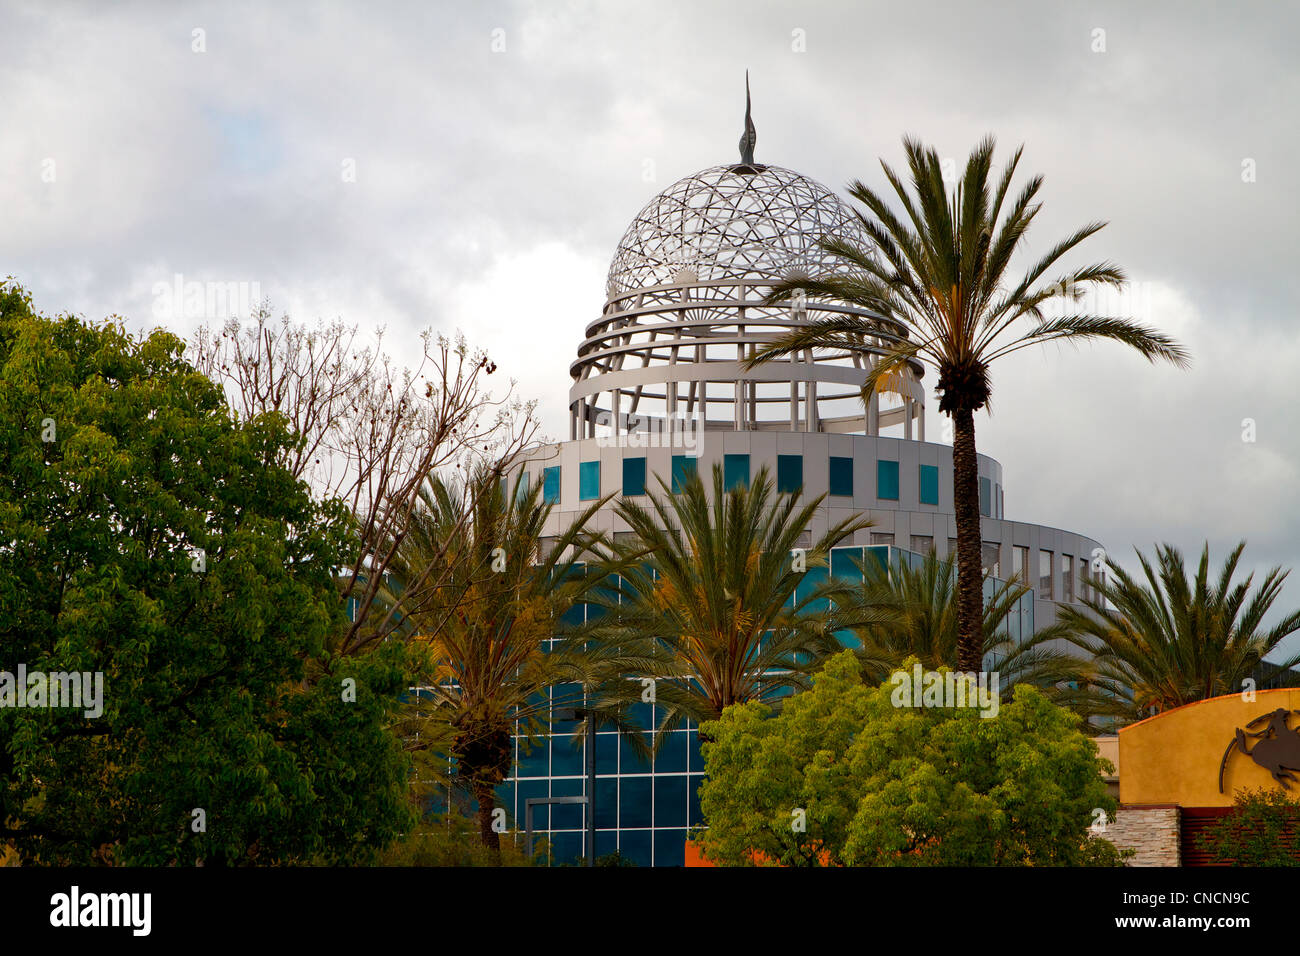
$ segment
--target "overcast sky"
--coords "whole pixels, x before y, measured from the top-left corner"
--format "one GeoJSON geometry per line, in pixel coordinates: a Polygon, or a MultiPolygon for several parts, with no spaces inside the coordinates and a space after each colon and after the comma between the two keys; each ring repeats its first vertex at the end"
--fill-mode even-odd
{"type": "MultiPolygon", "coordinates": [[[[879,160],[902,165],[901,136],[916,135],[959,162],[985,132],[998,136],[999,161],[1024,142],[1021,178],[1040,172],[1046,179],[1026,258],[1093,218],[1110,222],[1071,262],[1113,259],[1135,280],[1125,310],[1179,337],[1194,355],[1192,371],[1150,366],[1116,345],[1026,351],[996,367],[993,415],[977,417],[978,449],[1004,464],[1007,516],[1091,535],[1124,563],[1163,540],[1196,554],[1208,539],[1214,565],[1242,537],[1249,567],[1298,566],[1281,604],[1300,607],[1300,338],[1297,334],[1300,58],[1295,57],[1296,3],[1147,3],[653,3],[77,4],[0,2],[0,269],[29,288],[39,309],[191,332],[202,316],[159,313],[158,282],[242,282],[296,319],[336,318],[386,330],[398,353],[413,345],[417,329],[462,330],[540,403],[547,432],[566,438],[567,367],[587,323],[600,314],[609,259],[632,216],[660,189],[701,168],[734,160],[743,117],[744,69],[751,71],[758,160],[793,168],[841,192],[852,178],[883,189],[879,160]],[[1255,420],[1255,442],[1242,441],[1244,418],[1255,420]]],[[[943,434],[932,398],[928,434],[943,434]]]]}

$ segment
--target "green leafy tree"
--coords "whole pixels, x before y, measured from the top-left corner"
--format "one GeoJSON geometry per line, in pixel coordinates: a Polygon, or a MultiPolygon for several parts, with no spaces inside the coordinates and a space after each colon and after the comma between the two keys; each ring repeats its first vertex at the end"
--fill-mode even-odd
{"type": "MultiPolygon", "coordinates": [[[[1268,628],[1263,625],[1290,572],[1274,567],[1255,588],[1253,573],[1234,583],[1244,541],[1228,555],[1216,578],[1210,574],[1208,542],[1192,575],[1180,551],[1167,543],[1157,548],[1155,565],[1138,551],[1143,574],[1139,579],[1109,561],[1109,579],[1093,578],[1095,597],[1084,601],[1091,614],[1064,606],[1059,621],[1067,630],[1067,639],[1092,655],[1098,683],[1110,696],[1115,713],[1130,721],[1212,696],[1240,692],[1244,679],[1260,676],[1260,664],[1287,636],[1300,631],[1300,610],[1289,613],[1268,628]]],[[[1293,686],[1298,679],[1293,667],[1300,662],[1300,653],[1286,657],[1261,678],[1264,686],[1293,686]]]]}
{"type": "Polygon", "coordinates": [[[917,364],[935,369],[940,411],[952,417],[954,429],[953,470],[959,577],[959,668],[978,671],[982,655],[981,542],[974,413],[989,406],[992,390],[991,367],[998,359],[1026,347],[1057,341],[1112,340],[1136,349],[1145,358],[1186,366],[1187,354],[1170,337],[1125,318],[1077,312],[1070,307],[1092,288],[1123,285],[1125,274],[1111,263],[1097,263],[1049,275],[1061,258],[1105,225],[1092,222],[1050,247],[1013,285],[1008,282],[1008,267],[1042,205],[1035,200],[1044,180],[1034,176],[1003,211],[1023,147],[1018,149],[995,184],[990,181],[995,140],[989,136],[972,151],[954,192],[949,193],[938,152],[909,138],[903,140],[911,175],[911,192],[888,164],[881,165],[903,211],[900,217],[886,197],[857,180],[849,192],[868,212],[858,215],[875,248],[863,248],[831,235],[821,245],[848,268],[843,272],[792,276],[774,288],[768,301],[785,301],[803,290],[809,300],[842,301],[871,311],[875,320],[847,314],[814,320],[758,351],[749,364],[820,347],[864,356],[869,366],[863,388],[863,401],[917,364]],[[1065,304],[1064,314],[1050,318],[1043,309],[1055,300],[1065,304]]]}
{"type": "Polygon", "coordinates": [[[808,691],[790,699],[777,717],[759,702],[734,706],[703,728],[709,737],[703,746],[707,775],[699,796],[708,828],[697,838],[709,859],[723,865],[1087,865],[1120,861],[1112,845],[1093,843],[1088,831],[1097,807],[1113,817],[1116,802],[1107,795],[1101,773],[1109,767],[1078,728],[1079,717],[1050,703],[1038,690],[1023,684],[993,718],[982,717],[976,708],[917,708],[894,706],[894,684],[864,684],[857,656],[847,650],[829,660],[808,691]]]}
{"type": "Polygon", "coordinates": [[[162,331],[134,338],[119,323],[91,324],[72,317],[47,319],[32,312],[27,294],[12,282],[0,287],[0,670],[102,673],[102,710],[0,708],[0,832],[28,864],[223,864],[364,861],[409,823],[404,794],[407,763],[386,727],[403,680],[400,647],[361,661],[319,660],[326,634],[339,625],[331,573],[346,534],[341,509],[315,502],[274,460],[293,437],[275,415],[232,422],[221,389],[181,360],[182,342],[162,331]],[[306,661],[316,662],[317,679],[305,681],[306,661]]]}
{"type": "Polygon", "coordinates": [[[1233,812],[1221,818],[1198,835],[1199,846],[1216,862],[1244,866],[1300,866],[1300,802],[1294,801],[1283,789],[1241,789],[1235,794],[1233,812]]]}
{"type": "Polygon", "coordinates": [[[842,648],[829,625],[827,599],[844,588],[834,580],[799,590],[810,568],[827,568],[831,549],[871,523],[859,517],[835,523],[819,538],[800,549],[800,539],[826,496],[801,504],[797,493],[776,495],[768,470],[760,469],[750,486],[725,489],[722,468],[714,466],[711,495],[697,475],[691,475],[677,495],[660,479],[663,495],[650,494],[650,509],[624,498],[616,511],[632,530],[635,539],[618,544],[602,568],[609,578],[592,599],[606,610],[594,628],[601,640],[621,648],[627,679],[603,685],[621,689],[624,701],[642,701],[646,688],[641,679],[653,679],[654,703],[662,714],[658,730],[667,732],[688,718],[697,722],[715,719],[729,705],[749,701],[776,702],[792,690],[808,687],[808,674],[828,656],[842,648]]]}

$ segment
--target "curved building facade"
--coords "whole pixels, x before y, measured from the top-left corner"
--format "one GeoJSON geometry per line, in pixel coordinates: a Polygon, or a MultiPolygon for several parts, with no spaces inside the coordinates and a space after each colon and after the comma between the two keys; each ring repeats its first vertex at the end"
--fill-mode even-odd
{"type": "MultiPolygon", "coordinates": [[[[870,339],[855,353],[803,353],[745,370],[744,360],[785,332],[823,315],[861,312],[852,305],[800,300],[764,305],[766,293],[782,279],[843,267],[818,245],[822,237],[839,236],[870,248],[858,217],[830,189],[789,169],[753,163],[752,152],[738,164],[714,166],[680,180],[651,199],[632,221],[612,257],[603,312],[587,325],[570,368],[569,440],[528,449],[512,462],[508,477],[542,485],[545,499],[554,504],[549,528],[556,535],[593,501],[613,493],[591,525],[616,539],[630,531],[614,513],[619,498],[661,494],[694,470],[705,476],[721,464],[728,484],[745,483],[765,465],[783,492],[801,488],[805,497],[828,495],[807,532],[810,541],[845,516],[865,514],[874,524],[832,555],[831,574],[853,567],[845,558],[871,547],[945,556],[955,550],[951,444],[926,440],[924,370],[917,364],[891,382],[889,391],[863,401],[861,389],[872,358],[870,339]]],[[[644,865],[681,865],[688,828],[701,823],[696,792],[703,768],[693,727],[675,733],[652,766],[642,764],[613,733],[596,735],[594,808],[596,856],[614,852],[644,865]]],[[[1013,637],[1025,637],[1055,620],[1058,606],[1088,596],[1088,568],[1101,544],[1083,534],[1009,518],[1003,465],[981,455],[978,466],[985,564],[995,578],[1022,577],[1033,589],[1009,624],[1013,637]]],[[[584,755],[562,731],[543,748],[517,753],[515,773],[500,790],[501,801],[522,828],[528,799],[586,795],[584,755]]],[[[582,856],[584,805],[534,806],[534,826],[549,836],[557,863],[582,856]]],[[[644,705],[643,726],[654,726],[653,709],[644,705]]]]}

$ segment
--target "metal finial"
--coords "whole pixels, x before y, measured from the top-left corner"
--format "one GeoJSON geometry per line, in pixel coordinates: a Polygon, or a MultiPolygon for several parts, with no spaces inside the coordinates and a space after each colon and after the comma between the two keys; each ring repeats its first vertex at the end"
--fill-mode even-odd
{"type": "Polygon", "coordinates": [[[754,162],[754,151],[757,137],[751,114],[751,101],[748,74],[746,70],[746,101],[745,130],[739,144],[742,164],[752,166],[754,162]]]}

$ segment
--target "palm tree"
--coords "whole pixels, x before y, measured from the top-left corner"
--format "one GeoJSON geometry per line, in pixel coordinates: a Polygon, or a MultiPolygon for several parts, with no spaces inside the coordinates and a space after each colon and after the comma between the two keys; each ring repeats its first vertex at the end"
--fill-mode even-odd
{"type": "MultiPolygon", "coordinates": [[[[888,566],[870,556],[858,563],[863,577],[845,596],[837,599],[836,626],[851,629],[860,642],[858,654],[867,683],[882,684],[910,657],[916,657],[926,669],[957,666],[959,639],[956,592],[956,570],[952,559],[938,559],[932,550],[916,568],[899,560],[888,566]]],[[[983,608],[982,643],[986,660],[982,669],[998,673],[1001,696],[1008,701],[1016,684],[1028,683],[1044,691],[1054,702],[1087,716],[1101,709],[1092,694],[1087,661],[1049,646],[1067,633],[1060,624],[1049,625],[1023,641],[1012,638],[1007,624],[1022,598],[1033,593],[1028,585],[1015,579],[997,583],[983,608]]]]}
{"type": "Polygon", "coordinates": [[[1099,680],[1128,719],[1140,719],[1155,712],[1218,695],[1240,692],[1247,677],[1269,686],[1295,686],[1300,676],[1290,669],[1300,662],[1300,654],[1294,654],[1262,674],[1261,661],[1286,637],[1300,630],[1300,611],[1293,612],[1268,629],[1261,627],[1290,572],[1273,567],[1252,594],[1253,574],[1233,585],[1238,562],[1245,545],[1244,540],[1230,553],[1215,581],[1210,579],[1208,543],[1203,550],[1194,577],[1189,576],[1181,551],[1168,544],[1157,546],[1156,568],[1138,551],[1144,582],[1109,561],[1111,580],[1093,579],[1096,596],[1083,602],[1092,614],[1064,607],[1059,622],[1067,628],[1067,640],[1093,654],[1099,680]]]}
{"type": "Polygon", "coordinates": [[[1168,336],[1124,318],[1075,312],[1067,308],[1094,287],[1122,286],[1126,275],[1115,265],[1103,262],[1069,270],[1052,280],[1042,278],[1061,258],[1106,224],[1094,221],[1052,246],[1010,289],[1006,282],[1009,263],[1042,205],[1034,200],[1044,180],[1037,175],[1022,188],[1003,217],[1003,206],[1023,148],[1017,150],[994,187],[990,182],[994,138],[988,136],[973,150],[952,196],[948,194],[938,153],[909,138],[903,139],[911,174],[911,194],[888,164],[881,165],[904,213],[900,219],[883,196],[857,181],[849,191],[870,213],[857,217],[876,248],[862,248],[836,237],[823,238],[821,246],[848,266],[847,272],[814,276],[792,275],[774,287],[768,302],[785,301],[802,291],[811,300],[839,300],[871,311],[876,319],[845,315],[812,321],[756,352],[749,365],[810,349],[827,348],[865,355],[871,365],[862,390],[864,401],[917,362],[936,370],[939,410],[952,417],[954,428],[953,472],[958,555],[959,667],[977,671],[982,656],[980,524],[974,413],[989,404],[992,386],[989,368],[997,359],[1026,347],[1055,341],[1109,339],[1132,347],[1149,360],[1163,359],[1181,367],[1188,363],[1187,353],[1168,336]],[[1042,310],[1055,299],[1067,304],[1066,314],[1050,319],[1042,310]]]}
{"type": "Polygon", "coordinates": [[[385,594],[388,603],[406,592],[405,613],[397,629],[423,657],[423,686],[408,715],[406,729],[435,744],[433,757],[454,760],[456,776],[475,797],[480,838],[493,851],[499,850],[499,836],[492,826],[496,786],[510,774],[514,734],[533,744],[549,729],[553,708],[583,706],[584,688],[619,666],[605,646],[566,639],[562,618],[597,582],[573,557],[601,540],[583,531],[591,517],[607,499],[595,502],[556,537],[551,548],[543,548],[542,531],[552,506],[541,501],[541,484],[528,488],[519,484],[508,494],[497,468],[483,467],[461,482],[436,478],[422,491],[420,507],[400,547],[385,594]]]}
{"type": "Polygon", "coordinates": [[[838,522],[815,542],[799,543],[825,496],[800,506],[798,493],[775,495],[767,468],[760,469],[749,488],[724,489],[723,469],[714,465],[711,496],[698,476],[692,475],[677,495],[660,479],[661,495],[651,494],[649,510],[628,499],[621,500],[616,512],[631,528],[636,540],[617,543],[602,568],[609,576],[605,594],[594,598],[606,611],[595,627],[602,636],[639,662],[613,693],[625,702],[643,699],[642,677],[654,680],[654,702],[663,714],[658,726],[661,736],[688,718],[697,722],[716,719],[727,705],[754,700],[775,704],[790,691],[809,687],[808,675],[827,655],[843,649],[828,625],[828,598],[841,586],[829,581],[800,588],[809,569],[827,567],[831,548],[871,524],[860,517],[838,522]]]}

